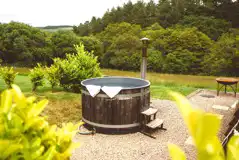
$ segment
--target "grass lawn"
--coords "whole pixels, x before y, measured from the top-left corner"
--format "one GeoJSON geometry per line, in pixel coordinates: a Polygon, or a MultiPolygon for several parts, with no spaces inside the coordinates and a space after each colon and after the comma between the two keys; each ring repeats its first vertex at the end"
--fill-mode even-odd
{"type": "MultiPolygon", "coordinates": [[[[77,121],[81,120],[81,95],[79,94],[63,91],[61,87],[57,88],[52,93],[50,85],[46,82],[45,87],[39,87],[35,93],[31,93],[31,83],[28,76],[29,72],[29,68],[15,68],[14,70],[19,73],[16,78],[15,82],[22,90],[27,96],[34,95],[41,99],[45,98],[49,100],[49,104],[44,111],[44,114],[48,116],[49,122],[53,124],[61,124],[62,122],[77,121]]],[[[151,97],[155,98],[166,99],[172,99],[168,94],[168,90],[179,92],[185,96],[198,89],[199,88],[216,89],[215,77],[211,76],[203,76],[181,75],[168,74],[152,73],[148,73],[147,78],[151,83],[151,97]]],[[[140,72],[135,72],[123,71],[107,69],[102,69],[103,75],[117,76],[140,77],[140,72]]],[[[0,91],[6,89],[6,85],[4,83],[0,78],[0,91]]]]}

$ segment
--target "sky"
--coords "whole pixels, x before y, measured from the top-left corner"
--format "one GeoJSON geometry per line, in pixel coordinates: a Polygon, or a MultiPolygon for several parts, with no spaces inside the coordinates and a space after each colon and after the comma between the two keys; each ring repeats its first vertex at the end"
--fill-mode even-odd
{"type": "MultiPolygon", "coordinates": [[[[117,6],[121,6],[129,0],[0,0],[0,7],[1,5],[0,14],[0,23],[7,23],[11,21],[16,21],[25,23],[33,26],[40,27],[51,25],[78,25],[88,20],[89,22],[93,16],[98,17],[102,17],[107,10],[117,6]]],[[[136,0],[131,0],[133,3],[138,1],[136,0]]],[[[143,1],[147,2],[150,0],[145,0],[143,1]]]]}

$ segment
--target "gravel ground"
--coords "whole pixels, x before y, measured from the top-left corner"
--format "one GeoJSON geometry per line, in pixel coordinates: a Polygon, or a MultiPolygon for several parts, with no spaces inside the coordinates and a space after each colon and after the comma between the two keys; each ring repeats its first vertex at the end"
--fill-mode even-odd
{"type": "MultiPolygon", "coordinates": [[[[98,133],[94,135],[76,135],[75,140],[81,142],[81,146],[75,150],[70,160],[126,160],[162,160],[169,159],[168,155],[169,157],[167,146],[168,143],[173,143],[179,145],[185,151],[188,160],[194,160],[196,155],[195,151],[194,146],[185,144],[186,139],[189,137],[187,130],[174,102],[167,100],[151,100],[154,106],[159,109],[159,113],[156,116],[165,120],[164,127],[167,128],[167,131],[159,130],[152,134],[157,138],[153,139],[138,132],[138,133],[118,135],[112,135],[100,134],[98,133]]],[[[206,111],[224,115],[222,124],[223,128],[227,125],[233,111],[231,109],[228,111],[219,111],[211,108],[211,106],[215,104],[220,105],[226,105],[231,106],[235,101],[237,99],[229,94],[227,95],[221,94],[217,97],[214,91],[209,91],[201,90],[195,94],[191,95],[189,99],[194,107],[200,108],[206,111]],[[209,98],[201,97],[202,94],[212,95],[216,96],[213,98],[209,98]]],[[[220,135],[221,139],[223,134],[220,135]]]]}

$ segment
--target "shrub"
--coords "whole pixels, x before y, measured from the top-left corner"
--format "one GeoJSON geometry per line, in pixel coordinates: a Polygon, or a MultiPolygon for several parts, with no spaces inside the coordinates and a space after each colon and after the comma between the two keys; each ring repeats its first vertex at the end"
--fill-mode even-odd
{"type": "Polygon", "coordinates": [[[18,73],[17,73],[13,71],[13,67],[8,68],[10,67],[2,67],[0,73],[4,81],[8,88],[11,88],[11,86],[14,82],[14,80],[15,78],[18,73]]]}
{"type": "Polygon", "coordinates": [[[32,83],[32,91],[35,91],[36,90],[38,86],[43,86],[44,84],[44,74],[42,66],[39,64],[38,63],[36,67],[33,68],[35,69],[30,70],[30,72],[29,76],[32,83]]]}
{"type": "Polygon", "coordinates": [[[52,65],[48,68],[46,68],[46,77],[49,82],[50,82],[52,89],[53,91],[53,88],[59,84],[59,80],[58,67],[56,65],[52,65]]]}
{"type": "Polygon", "coordinates": [[[60,128],[55,125],[49,125],[45,117],[39,116],[40,114],[46,106],[48,102],[47,100],[42,100],[38,102],[35,102],[36,97],[25,97],[17,86],[13,85],[13,89],[5,90],[1,95],[1,99],[0,114],[0,153],[0,159],[10,159],[43,160],[47,159],[49,160],[53,159],[60,160],[68,159],[72,151],[78,144],[72,142],[72,139],[76,132],[76,129],[80,124],[74,125],[71,123],[63,124],[63,128],[60,128]]]}
{"type": "Polygon", "coordinates": [[[60,59],[58,58],[54,59],[54,65],[59,68],[58,72],[59,76],[59,82],[61,86],[67,90],[69,90],[75,92],[79,92],[80,90],[80,84],[82,80],[90,78],[97,77],[101,75],[99,64],[97,61],[97,57],[96,57],[90,52],[85,51],[84,49],[84,45],[80,44],[79,46],[75,46],[75,48],[77,52],[75,55],[67,54],[65,59],[60,59]]]}
{"type": "MultiPolygon", "coordinates": [[[[197,109],[193,109],[187,99],[181,95],[173,92],[172,94],[176,101],[179,109],[182,115],[190,133],[192,137],[197,150],[197,159],[200,160],[238,160],[239,151],[239,136],[233,136],[230,140],[227,146],[227,153],[225,157],[224,153],[223,148],[217,135],[220,128],[220,116],[210,113],[206,113],[202,111],[197,109]]],[[[186,157],[184,153],[180,148],[172,144],[168,144],[170,154],[173,160],[186,160],[186,157]]]]}

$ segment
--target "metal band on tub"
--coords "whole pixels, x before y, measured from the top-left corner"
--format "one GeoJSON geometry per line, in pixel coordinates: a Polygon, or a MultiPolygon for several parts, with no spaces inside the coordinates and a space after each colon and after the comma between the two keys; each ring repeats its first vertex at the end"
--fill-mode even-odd
{"type": "Polygon", "coordinates": [[[115,125],[101,124],[89,121],[90,120],[86,120],[83,116],[82,119],[82,120],[88,124],[89,124],[93,126],[104,128],[115,128],[113,129],[122,128],[127,128],[136,127],[140,126],[140,123],[127,124],[123,125],[115,125]]]}

